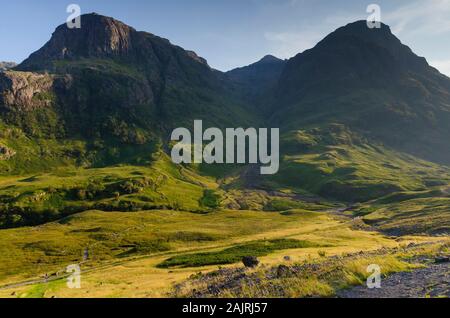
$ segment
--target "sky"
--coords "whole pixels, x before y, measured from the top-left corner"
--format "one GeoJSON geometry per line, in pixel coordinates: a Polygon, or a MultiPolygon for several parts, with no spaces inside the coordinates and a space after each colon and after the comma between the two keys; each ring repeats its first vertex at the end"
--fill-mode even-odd
{"type": "Polygon", "coordinates": [[[48,40],[56,27],[65,22],[69,15],[66,11],[68,4],[78,4],[81,8],[81,14],[93,12],[113,17],[126,23],[141,31],[146,31],[169,39],[172,43],[193,51],[205,58],[212,67],[224,71],[250,64],[269,54],[285,59],[312,47],[325,36],[339,27],[357,20],[366,19],[370,15],[366,11],[368,4],[378,4],[381,9],[381,21],[391,26],[392,31],[404,43],[412,48],[415,53],[426,58],[430,64],[438,68],[441,72],[450,76],[450,0],[343,0],[339,1],[321,0],[126,0],[42,0],[38,1],[26,0],[0,0],[0,61],[11,61],[20,62],[42,46],[48,40]]]}

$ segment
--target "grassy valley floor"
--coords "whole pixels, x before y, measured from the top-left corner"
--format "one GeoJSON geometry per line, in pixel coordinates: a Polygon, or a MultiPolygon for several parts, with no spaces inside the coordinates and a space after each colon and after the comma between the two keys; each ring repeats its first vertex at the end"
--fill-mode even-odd
{"type": "MultiPolygon", "coordinates": [[[[358,253],[405,247],[411,244],[435,242],[434,247],[442,246],[444,238],[416,237],[389,238],[379,233],[355,229],[355,221],[321,212],[311,212],[303,210],[292,210],[287,213],[252,211],[228,211],[210,212],[202,215],[176,211],[154,211],[130,213],[111,213],[92,211],[77,215],[64,222],[58,222],[36,227],[0,231],[1,245],[1,297],[166,297],[174,294],[174,288],[184,281],[201,277],[206,273],[225,268],[236,270],[243,267],[239,262],[230,261],[225,257],[218,263],[208,264],[208,258],[204,258],[205,264],[195,263],[197,253],[219,255],[231,247],[257,243],[260,247],[271,246],[260,258],[262,271],[285,262],[288,255],[290,264],[322,263],[336,256],[343,257],[358,253]],[[65,266],[81,262],[81,289],[67,288],[65,266]],[[161,266],[165,261],[182,257],[188,262],[181,266],[161,266]],[[82,252],[89,245],[89,259],[82,263],[82,252]],[[284,240],[303,243],[297,245],[281,244],[284,240]],[[280,240],[278,246],[274,247],[273,240],[280,240]]],[[[411,267],[400,261],[374,254],[375,259],[390,272],[407,270],[411,267]]],[[[358,268],[359,279],[351,279],[346,284],[359,284],[364,276],[363,265],[372,260],[366,259],[358,268]]],[[[327,287],[325,291],[320,291],[322,283],[313,288],[318,295],[329,296],[335,291],[327,287]]]]}
{"type": "Polygon", "coordinates": [[[393,174],[392,167],[384,165],[378,173],[369,177],[370,167],[357,169],[368,172],[360,175],[344,167],[369,163],[374,150],[370,148],[368,156],[361,149],[351,155],[337,153],[337,157],[309,158],[307,154],[292,161],[294,170],[282,169],[277,179],[255,179],[251,167],[209,167],[207,175],[202,166],[175,166],[164,153],[158,153],[147,165],[122,165],[93,168],[60,167],[48,172],[20,176],[4,175],[0,179],[0,297],[280,297],[334,296],[342,288],[365,283],[367,264],[380,264],[383,275],[415,269],[424,265],[406,260],[413,257],[448,253],[449,201],[447,170],[413,160],[409,167],[404,159],[397,161],[402,173],[393,174]],[[340,198],[340,192],[322,193],[321,188],[341,178],[335,186],[347,194],[368,194],[357,204],[340,198]],[[81,288],[67,288],[67,266],[76,264],[81,268],[81,288]],[[244,256],[257,256],[261,264],[255,269],[244,269],[241,261],[244,256]],[[393,175],[391,183],[399,186],[385,188],[372,199],[373,190],[380,185],[385,175],[393,175]],[[297,180],[322,180],[320,184],[304,184],[299,189],[297,180]],[[425,172],[417,177],[413,172],[419,165],[425,172]]]}

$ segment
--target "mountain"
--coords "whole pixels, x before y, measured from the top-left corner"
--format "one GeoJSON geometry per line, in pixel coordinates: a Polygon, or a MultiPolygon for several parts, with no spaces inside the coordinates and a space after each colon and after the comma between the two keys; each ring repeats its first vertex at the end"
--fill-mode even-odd
{"type": "Polygon", "coordinates": [[[0,60],[0,71],[4,71],[14,68],[14,67],[18,65],[17,64],[13,62],[1,62],[0,60]]]}
{"type": "MultiPolygon", "coordinates": [[[[166,295],[176,297],[228,296],[245,297],[334,297],[339,289],[365,281],[365,264],[378,263],[385,273],[415,269],[421,259],[445,260],[450,230],[450,196],[449,133],[450,81],[394,37],[387,26],[371,31],[360,21],[338,29],[314,47],[284,62],[270,55],[251,65],[225,73],[212,69],[204,58],[153,34],[138,31],[114,19],[95,14],[82,15],[82,28],[70,30],[64,24],[56,29],[48,43],[15,68],[0,72],[0,297],[160,297],[166,295]],[[170,133],[174,127],[190,127],[196,118],[220,128],[261,126],[280,128],[280,169],[276,175],[261,176],[258,165],[176,165],[170,158],[170,133]],[[67,264],[80,264],[89,275],[81,289],[66,287],[67,264]],[[240,263],[251,255],[266,265],[244,272],[240,263]],[[228,266],[224,271],[208,272],[218,266],[228,266]]],[[[446,282],[443,272],[437,289],[416,285],[422,296],[441,295],[446,282]]]]}
{"type": "Polygon", "coordinates": [[[266,104],[268,98],[273,94],[273,90],[276,86],[283,70],[287,62],[271,55],[267,55],[257,62],[244,67],[234,69],[226,73],[229,78],[240,85],[244,89],[246,97],[261,110],[261,104],[266,104]]]}
{"type": "Polygon", "coordinates": [[[247,66],[239,68],[234,69],[226,73],[229,78],[244,85],[247,85],[249,89],[254,89],[258,88],[260,90],[266,89],[274,86],[277,82],[284,68],[286,61],[271,55],[267,55],[259,61],[247,66]]]}
{"type": "Polygon", "coordinates": [[[143,147],[148,152],[148,145],[167,139],[172,129],[176,127],[191,127],[194,119],[202,118],[206,125],[224,127],[239,125],[248,126],[258,121],[234,83],[228,80],[224,74],[209,67],[206,61],[193,52],[174,45],[167,40],[146,32],[140,32],[112,18],[94,14],[82,15],[83,29],[70,29],[64,24],[56,28],[50,40],[12,71],[0,75],[0,91],[5,92],[0,99],[0,114],[4,124],[18,127],[34,138],[51,138],[81,140],[88,146],[106,144],[105,153],[130,146],[143,147]]]}
{"type": "Polygon", "coordinates": [[[445,185],[449,177],[448,167],[437,163],[448,163],[450,156],[448,137],[449,131],[450,80],[428,65],[425,59],[417,56],[397,39],[386,25],[379,29],[368,29],[364,20],[337,29],[313,48],[285,61],[269,55],[254,64],[225,73],[214,70],[197,54],[174,45],[167,40],[146,32],[140,32],[115,19],[95,14],[82,15],[84,28],[68,29],[65,24],[58,27],[45,45],[13,70],[0,73],[0,129],[7,132],[0,137],[0,149],[5,160],[0,160],[0,167],[5,174],[19,174],[46,171],[56,166],[106,167],[116,164],[149,164],[158,153],[167,152],[170,147],[168,136],[174,127],[191,127],[194,119],[203,119],[208,126],[235,127],[267,126],[281,128],[281,155],[280,173],[271,177],[253,176],[251,167],[243,172],[235,167],[190,167],[219,179],[234,173],[237,177],[225,187],[285,190],[347,202],[364,202],[397,192],[420,191],[445,185]]]}
{"type": "Polygon", "coordinates": [[[70,127],[72,132],[88,132],[91,136],[99,132],[100,128],[93,130],[100,123],[123,122],[128,126],[136,126],[134,130],[148,130],[147,127],[160,128],[168,130],[177,125],[192,124],[190,119],[201,116],[213,124],[221,125],[232,122],[244,122],[253,116],[247,113],[231,87],[227,87],[224,75],[210,68],[205,60],[194,53],[173,45],[167,40],[146,32],[139,32],[117,20],[96,14],[88,14],[81,17],[84,27],[79,29],[70,29],[64,24],[57,28],[48,43],[18,66],[16,70],[26,72],[47,72],[53,75],[71,77],[64,84],[55,86],[55,92],[59,101],[69,113],[69,118],[63,114],[68,125],[75,118],[77,123],[84,122],[88,124],[81,130],[76,127],[70,127]]]}
{"type": "Polygon", "coordinates": [[[388,146],[435,162],[450,163],[450,145],[448,141],[450,134],[450,79],[428,65],[425,59],[416,55],[390,32],[390,28],[384,24],[380,29],[368,29],[365,21],[358,21],[341,28],[330,34],[313,48],[297,55],[288,61],[279,80],[275,95],[276,102],[273,106],[272,122],[287,130],[294,130],[300,127],[324,126],[328,123],[337,123],[345,125],[376,142],[380,142],[388,146]]]}

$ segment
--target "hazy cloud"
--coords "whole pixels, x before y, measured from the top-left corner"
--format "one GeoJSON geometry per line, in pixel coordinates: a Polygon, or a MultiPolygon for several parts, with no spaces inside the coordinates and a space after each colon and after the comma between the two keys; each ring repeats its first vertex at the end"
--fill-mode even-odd
{"type": "Polygon", "coordinates": [[[393,32],[398,35],[408,36],[412,36],[425,34],[428,35],[445,33],[450,31],[450,0],[435,0],[431,1],[416,1],[390,12],[386,12],[382,18],[384,22],[391,25],[393,32]]]}
{"type": "Polygon", "coordinates": [[[289,58],[294,56],[299,53],[303,52],[304,50],[312,48],[322,37],[322,34],[317,32],[311,31],[302,31],[300,32],[266,32],[264,35],[265,39],[271,42],[271,49],[272,53],[278,57],[283,58],[289,58]]]}
{"type": "Polygon", "coordinates": [[[450,77],[450,59],[446,60],[434,60],[430,62],[430,66],[431,65],[436,68],[442,73],[450,77]]]}

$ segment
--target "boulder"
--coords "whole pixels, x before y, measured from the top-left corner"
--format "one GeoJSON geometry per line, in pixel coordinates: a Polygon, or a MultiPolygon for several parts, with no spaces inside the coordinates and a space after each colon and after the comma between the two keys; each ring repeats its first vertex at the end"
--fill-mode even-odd
{"type": "Polygon", "coordinates": [[[450,257],[448,256],[440,256],[435,258],[435,263],[438,264],[446,263],[450,262],[450,257]]]}
{"type": "Polygon", "coordinates": [[[279,265],[277,269],[277,277],[280,278],[290,276],[292,272],[291,271],[289,267],[285,265],[279,265]]]}
{"type": "Polygon", "coordinates": [[[10,148],[9,148],[6,146],[0,144],[0,161],[4,160],[8,160],[16,155],[16,152],[10,148]]]}
{"type": "Polygon", "coordinates": [[[253,268],[258,266],[259,262],[260,261],[256,258],[258,257],[250,256],[245,256],[244,258],[243,256],[242,263],[243,263],[245,267],[249,268],[253,268]]]}

